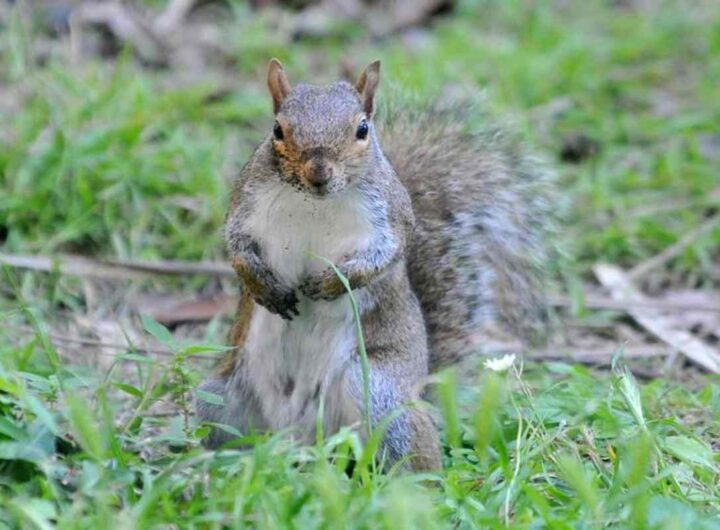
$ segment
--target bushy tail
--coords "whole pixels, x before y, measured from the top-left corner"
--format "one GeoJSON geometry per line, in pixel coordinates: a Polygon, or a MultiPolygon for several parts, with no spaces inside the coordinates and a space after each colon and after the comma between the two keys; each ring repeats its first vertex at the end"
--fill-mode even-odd
{"type": "Polygon", "coordinates": [[[467,125],[472,106],[458,105],[447,107],[435,106],[407,112],[386,111],[379,121],[381,146],[410,193],[416,218],[416,231],[409,250],[409,277],[425,315],[433,370],[455,362],[468,353],[479,352],[499,334],[525,339],[536,336],[542,330],[546,312],[543,294],[544,276],[549,257],[548,233],[552,226],[554,204],[550,174],[540,161],[523,151],[521,143],[496,129],[484,125],[481,130],[470,130],[467,125]]]}

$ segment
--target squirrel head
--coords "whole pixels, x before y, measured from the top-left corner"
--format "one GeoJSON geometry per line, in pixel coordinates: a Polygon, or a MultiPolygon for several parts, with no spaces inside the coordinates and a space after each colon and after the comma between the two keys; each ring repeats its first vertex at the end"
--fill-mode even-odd
{"type": "Polygon", "coordinates": [[[366,172],[372,143],[375,139],[375,132],[372,120],[375,93],[379,80],[380,61],[373,62],[363,72],[355,85],[342,81],[326,86],[300,84],[292,88],[281,64],[277,59],[272,59],[269,65],[267,83],[274,104],[275,121],[271,135],[272,150],[282,178],[291,185],[313,196],[323,197],[339,193],[366,172]]]}

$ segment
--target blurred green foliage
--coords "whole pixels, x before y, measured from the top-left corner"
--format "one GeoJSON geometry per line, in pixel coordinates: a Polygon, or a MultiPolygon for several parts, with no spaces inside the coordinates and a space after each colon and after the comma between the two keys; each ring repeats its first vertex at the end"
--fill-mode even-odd
{"type": "MultiPolygon", "coordinates": [[[[272,122],[263,79],[268,57],[281,57],[294,81],[330,81],[343,57],[359,66],[378,57],[383,60],[383,93],[401,91],[426,99],[445,93],[482,93],[489,108],[557,164],[560,183],[572,206],[564,239],[575,257],[560,268],[572,292],[598,259],[630,266],[668,247],[718,209],[720,151],[720,12],[714,2],[571,2],[463,0],[455,12],[439,19],[430,28],[373,42],[358,27],[342,26],[329,38],[294,42],[272,15],[255,15],[242,3],[232,3],[235,15],[226,28],[238,61],[231,67],[232,89],[225,93],[212,75],[188,83],[175,80],[172,72],[143,69],[128,51],[115,60],[68,65],[52,57],[41,65],[32,60],[36,34],[15,15],[0,32],[0,91],[20,95],[0,108],[0,243],[4,252],[48,253],[70,251],[104,256],[223,260],[221,231],[232,177],[272,122]],[[572,137],[594,146],[575,163],[560,160],[572,137]]],[[[0,309],[6,331],[22,319],[33,325],[25,340],[0,340],[0,528],[256,528],[549,528],[720,529],[719,459],[720,382],[710,377],[693,391],[672,382],[656,381],[640,386],[620,367],[607,377],[561,363],[527,367],[522,375],[482,373],[480,383],[457,387],[453,375],[442,375],[437,389],[444,424],[445,469],[439,474],[415,476],[361,469],[345,473],[350,458],[364,459],[358,434],[348,429],[311,447],[299,447],[282,435],[246,438],[249,449],[206,453],[198,445],[206,430],[191,423],[189,391],[201,376],[194,355],[219,349],[176,342],[158,324],[145,320],[146,331],[175,352],[164,362],[128,350],[104,373],[68,364],[53,348],[38,308],[79,303],[51,278],[48,286],[31,275],[2,270],[0,309]],[[181,404],[182,414],[169,420],[150,411],[165,401],[181,404]]],[[[720,230],[695,241],[670,267],[687,282],[712,284],[720,253],[720,230]]]]}
{"type": "MultiPolygon", "coordinates": [[[[72,250],[122,256],[182,258],[221,257],[220,230],[228,197],[229,179],[271,122],[263,82],[268,56],[285,60],[293,80],[330,82],[344,57],[358,67],[379,56],[383,61],[383,90],[389,95],[399,91],[430,99],[447,90],[471,94],[484,93],[489,107],[550,158],[557,158],[569,136],[581,136],[591,142],[594,154],[580,164],[559,164],[562,182],[573,202],[570,240],[580,261],[579,271],[600,258],[629,266],[669,246],[717,206],[720,104],[716,95],[720,79],[720,23],[710,1],[687,8],[683,2],[663,2],[662,8],[628,8],[597,1],[558,3],[517,1],[463,1],[455,14],[441,19],[429,30],[372,43],[355,27],[326,40],[292,42],[291,36],[275,30],[275,16],[253,14],[239,4],[231,44],[237,49],[233,93],[220,96],[211,78],[177,86],[125,56],[116,64],[91,64],[70,69],[55,63],[42,67],[26,64],[28,29],[3,32],[5,80],[19,79],[26,96],[21,107],[1,117],[12,133],[0,139],[0,223],[8,233],[4,247],[10,251],[45,252],[72,250]]],[[[680,272],[707,276],[711,262],[719,257],[720,230],[691,246],[673,265],[680,272]]]]}

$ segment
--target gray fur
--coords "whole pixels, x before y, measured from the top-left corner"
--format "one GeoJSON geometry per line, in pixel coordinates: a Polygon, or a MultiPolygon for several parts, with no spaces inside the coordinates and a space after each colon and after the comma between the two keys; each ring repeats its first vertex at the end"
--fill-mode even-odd
{"type": "Polygon", "coordinates": [[[260,247],[259,243],[246,234],[234,234],[229,241],[231,254],[237,259],[241,260],[244,269],[264,287],[262,293],[255,293],[255,300],[261,305],[273,313],[279,315],[285,319],[290,320],[298,314],[297,308],[298,300],[294,290],[282,284],[264,262],[260,255],[260,247]]]}
{"type": "Polygon", "coordinates": [[[451,364],[481,348],[484,335],[504,330],[532,340],[541,336],[545,323],[543,288],[548,260],[548,237],[553,228],[553,211],[559,207],[553,196],[552,177],[545,164],[525,151],[520,142],[486,122],[479,131],[468,132],[467,117],[471,110],[467,105],[457,104],[443,107],[436,105],[385,113],[379,127],[384,150],[410,194],[417,222],[409,247],[408,270],[413,290],[421,301],[429,338],[432,370],[451,364]]]}
{"type": "MultiPolygon", "coordinates": [[[[228,425],[236,427],[242,432],[247,433],[253,430],[263,430],[267,428],[262,422],[257,403],[257,397],[252,392],[249,386],[223,377],[209,377],[197,389],[222,397],[225,402],[222,406],[208,402],[197,396],[195,400],[196,415],[203,422],[228,425]],[[233,388],[233,392],[228,392],[229,387],[233,388]]],[[[209,437],[203,442],[210,447],[218,447],[230,441],[234,438],[231,433],[213,426],[209,437]]],[[[238,371],[238,375],[242,372],[238,371]]]]}
{"type": "MultiPolygon", "coordinates": [[[[535,328],[542,316],[541,272],[546,259],[544,234],[550,205],[541,166],[497,133],[478,135],[465,133],[455,112],[435,108],[388,117],[377,130],[371,121],[368,142],[359,144],[354,129],[363,109],[359,94],[350,84],[342,82],[326,87],[299,85],[276,103],[277,115],[293,138],[276,144],[270,136],[255,152],[237,180],[225,228],[230,258],[251,262],[250,274],[240,279],[298,294],[296,319],[283,325],[256,306],[239,350],[230,357],[232,375],[208,379],[201,388],[225,396],[223,407],[197,402],[200,420],[227,423],[242,430],[293,427],[307,441],[314,435],[315,415],[323,395],[327,432],[358,421],[363,416],[362,379],[352,320],[333,270],[310,264],[303,246],[324,248],[355,289],[370,366],[371,422],[377,427],[388,414],[398,414],[389,422],[382,446],[391,463],[415,454],[415,468],[439,466],[439,445],[429,417],[421,410],[404,408],[417,397],[430,367],[439,367],[469,353],[495,325],[508,325],[515,330],[535,328]],[[309,167],[328,171],[330,181],[320,194],[304,172],[309,167]],[[338,345],[338,351],[324,350],[312,334],[338,345]],[[307,226],[297,226],[288,218],[294,207],[307,226]],[[293,234],[292,238],[272,230],[274,226],[293,234]],[[392,166],[380,148],[380,136],[392,166]]],[[[264,289],[243,289],[243,295],[282,315],[263,295],[264,289]]],[[[214,448],[229,438],[215,429],[207,443],[214,448]]]]}
{"type": "MultiPolygon", "coordinates": [[[[412,432],[408,420],[407,413],[403,409],[404,398],[398,391],[398,385],[388,374],[376,369],[370,375],[369,382],[370,404],[370,421],[373,429],[385,427],[385,433],[382,444],[382,450],[389,462],[396,462],[410,453],[412,432]],[[383,420],[390,419],[387,425],[383,427],[383,420]]],[[[348,381],[348,393],[355,401],[360,411],[364,410],[364,401],[362,371],[360,363],[356,362],[351,369],[348,381]]]]}
{"type": "Polygon", "coordinates": [[[304,151],[321,148],[337,159],[343,158],[343,146],[354,139],[354,125],[351,118],[363,112],[359,97],[353,86],[346,82],[340,82],[329,86],[319,86],[304,84],[297,85],[289,96],[283,103],[279,114],[287,119],[293,131],[293,139],[300,149],[304,151]]]}

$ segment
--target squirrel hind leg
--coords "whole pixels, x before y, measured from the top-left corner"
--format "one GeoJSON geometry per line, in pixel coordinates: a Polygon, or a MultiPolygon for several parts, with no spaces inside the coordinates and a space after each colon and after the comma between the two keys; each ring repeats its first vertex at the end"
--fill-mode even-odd
{"type": "MultiPolygon", "coordinates": [[[[442,468],[439,435],[436,427],[428,412],[415,406],[413,397],[401,390],[406,385],[401,385],[386,371],[387,367],[380,363],[371,362],[370,379],[370,396],[371,422],[374,428],[384,428],[384,435],[377,458],[383,460],[387,466],[391,466],[400,461],[405,460],[405,467],[414,471],[430,471],[442,468]],[[387,426],[383,423],[389,419],[387,426]]],[[[350,370],[347,390],[360,411],[364,408],[362,396],[362,378],[360,366],[350,370]]]]}
{"type": "MultiPolygon", "coordinates": [[[[401,460],[405,460],[405,467],[413,471],[434,471],[442,468],[440,443],[437,429],[428,412],[412,405],[399,404],[398,409],[405,409],[399,416],[391,420],[385,431],[381,449],[387,464],[392,465],[401,460]]],[[[380,422],[383,418],[375,418],[374,422],[380,422]]]]}
{"type": "Polygon", "coordinates": [[[411,456],[409,464],[413,471],[432,471],[442,469],[440,441],[436,427],[428,412],[420,409],[413,409],[407,412],[411,431],[411,456]]]}
{"type": "MultiPolygon", "coordinates": [[[[260,416],[257,400],[249,387],[238,377],[225,377],[221,375],[213,375],[201,383],[195,397],[195,409],[198,423],[220,424],[227,425],[244,433],[250,432],[254,428],[261,428],[263,423],[257,420],[260,416]],[[211,394],[222,399],[222,403],[218,403],[212,398],[205,399],[202,394],[211,394]]],[[[203,441],[203,445],[209,449],[215,449],[236,438],[232,433],[217,426],[212,425],[210,434],[203,441]]]]}
{"type": "MultiPolygon", "coordinates": [[[[208,401],[202,397],[202,393],[210,394],[221,397],[225,401],[227,378],[221,377],[210,377],[201,383],[195,396],[195,406],[196,416],[199,423],[223,423],[226,413],[226,405],[208,401]]],[[[230,435],[224,431],[212,425],[210,435],[203,440],[203,445],[209,449],[215,449],[231,439],[230,435]]]]}

